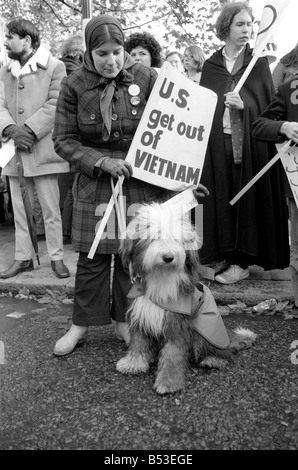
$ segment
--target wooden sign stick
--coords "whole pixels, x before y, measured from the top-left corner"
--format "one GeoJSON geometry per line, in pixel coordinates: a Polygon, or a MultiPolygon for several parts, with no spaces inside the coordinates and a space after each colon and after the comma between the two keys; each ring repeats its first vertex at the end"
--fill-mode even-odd
{"type": "Polygon", "coordinates": [[[230,202],[231,205],[233,205],[248,191],[259,178],[265,174],[272,165],[285,153],[286,153],[293,144],[293,143],[290,139],[274,157],[252,178],[230,202]]]}

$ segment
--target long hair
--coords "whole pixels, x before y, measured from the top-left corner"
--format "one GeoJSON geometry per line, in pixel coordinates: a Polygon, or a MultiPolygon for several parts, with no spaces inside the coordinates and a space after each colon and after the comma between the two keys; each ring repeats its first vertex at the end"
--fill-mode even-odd
{"type": "Polygon", "coordinates": [[[215,25],[216,31],[216,35],[221,41],[225,41],[229,35],[230,31],[230,27],[232,23],[235,16],[243,10],[246,10],[251,17],[253,23],[254,19],[253,11],[247,2],[228,2],[224,4],[220,14],[217,20],[215,25]]]}
{"type": "Polygon", "coordinates": [[[22,38],[25,38],[26,36],[30,36],[31,40],[31,44],[32,48],[36,50],[40,45],[40,35],[39,31],[36,27],[31,21],[24,19],[19,19],[9,22],[6,26],[8,33],[17,34],[22,38]]]}
{"type": "Polygon", "coordinates": [[[191,54],[193,58],[196,65],[196,72],[198,72],[202,71],[203,65],[206,59],[206,57],[203,51],[200,47],[196,45],[192,45],[192,46],[187,47],[184,52],[184,54],[186,53],[191,54]]]}
{"type": "Polygon", "coordinates": [[[298,43],[294,48],[280,59],[280,62],[284,64],[286,68],[287,67],[296,67],[298,64],[298,43]]]}

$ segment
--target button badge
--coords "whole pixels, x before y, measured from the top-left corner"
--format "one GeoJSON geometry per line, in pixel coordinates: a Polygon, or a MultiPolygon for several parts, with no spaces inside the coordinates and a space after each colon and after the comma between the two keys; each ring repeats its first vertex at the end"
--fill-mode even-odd
{"type": "Polygon", "coordinates": [[[130,103],[134,106],[138,106],[139,105],[141,101],[139,96],[133,96],[130,101],[132,102],[130,103]]]}
{"type": "Polygon", "coordinates": [[[128,89],[128,93],[132,96],[136,96],[140,93],[140,89],[138,85],[134,84],[130,85],[128,89]]]}

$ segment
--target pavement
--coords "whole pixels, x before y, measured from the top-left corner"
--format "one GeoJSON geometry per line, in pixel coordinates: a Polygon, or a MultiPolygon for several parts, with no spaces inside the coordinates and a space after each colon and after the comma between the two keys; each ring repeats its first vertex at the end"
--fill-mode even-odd
{"type": "MultiPolygon", "coordinates": [[[[261,315],[233,311],[224,318],[227,329],[232,330],[240,326],[256,333],[257,339],[252,348],[241,351],[234,363],[220,370],[206,370],[191,364],[186,373],[186,387],[180,392],[160,396],[153,389],[157,368],[154,364],[147,373],[131,375],[122,374],[117,371],[115,363],[127,353],[126,344],[115,337],[113,325],[90,327],[88,342],[71,354],[60,358],[53,355],[54,344],[71,326],[72,299],[49,295],[24,300],[22,296],[6,295],[7,290],[16,293],[25,286],[33,293],[42,294],[47,288],[73,294],[77,255],[69,244],[65,246],[65,262],[72,273],[69,279],[57,279],[51,269],[45,242],[41,240],[39,247],[41,265],[34,270],[0,282],[0,353],[1,411],[0,450],[99,450],[97,464],[130,464],[131,455],[139,457],[138,468],[145,462],[148,467],[147,454],[153,456],[149,463],[170,463],[166,456],[163,462],[160,455],[192,455],[194,464],[200,463],[196,450],[298,450],[297,436],[298,420],[297,380],[298,376],[297,321],[286,321],[282,315],[261,315]],[[153,460],[157,453],[160,460],[153,460]]],[[[289,271],[264,273],[260,268],[250,267],[251,278],[234,285],[226,286],[208,281],[218,304],[230,303],[239,300],[252,304],[271,298],[278,300],[290,299],[292,295],[289,271]]],[[[9,267],[14,257],[14,228],[0,225],[0,270],[9,267]]]]}
{"type": "MultiPolygon", "coordinates": [[[[288,300],[292,301],[293,297],[290,273],[290,269],[266,271],[257,266],[249,266],[250,276],[248,279],[232,285],[222,285],[212,281],[205,281],[212,291],[216,301],[222,305],[227,305],[238,301],[246,303],[248,305],[255,305],[265,300],[273,298],[281,302],[288,300]]],[[[29,272],[21,273],[14,277],[9,279],[0,279],[0,292],[7,292],[18,293],[23,287],[28,288],[31,294],[36,295],[41,295],[45,294],[47,289],[60,292],[66,293],[71,297],[74,293],[74,286],[78,253],[74,252],[71,244],[64,245],[64,262],[69,269],[71,276],[65,279],[58,279],[52,271],[45,241],[38,241],[39,251],[40,267],[34,259],[35,270],[29,272]]],[[[3,271],[12,265],[14,258],[14,245],[15,237],[13,225],[0,225],[0,270],[3,271]]]]}

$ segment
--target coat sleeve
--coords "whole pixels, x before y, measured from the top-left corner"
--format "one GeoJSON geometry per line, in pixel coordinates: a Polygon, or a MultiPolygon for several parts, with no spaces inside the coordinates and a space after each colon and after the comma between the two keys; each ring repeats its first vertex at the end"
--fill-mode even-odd
{"type": "Polygon", "coordinates": [[[284,81],[285,75],[285,67],[282,62],[279,62],[273,71],[272,76],[273,81],[276,92],[278,88],[284,81]]]}
{"type": "Polygon", "coordinates": [[[3,131],[7,126],[16,124],[9,111],[8,110],[5,97],[5,88],[4,84],[2,80],[0,80],[0,133],[1,139],[4,143],[7,139],[7,136],[6,138],[2,136],[3,131]]]}
{"type": "Polygon", "coordinates": [[[285,137],[279,135],[279,131],[281,126],[285,121],[287,112],[285,91],[283,86],[280,86],[273,100],[257,120],[255,120],[252,126],[252,133],[253,137],[259,140],[266,141],[278,142],[285,139],[285,137]]]}
{"type": "Polygon", "coordinates": [[[24,122],[31,128],[35,134],[38,140],[50,133],[53,130],[56,107],[61,85],[62,80],[66,74],[65,66],[62,62],[57,60],[56,64],[53,68],[48,92],[48,98],[45,102],[43,106],[41,107],[24,122]]]}

